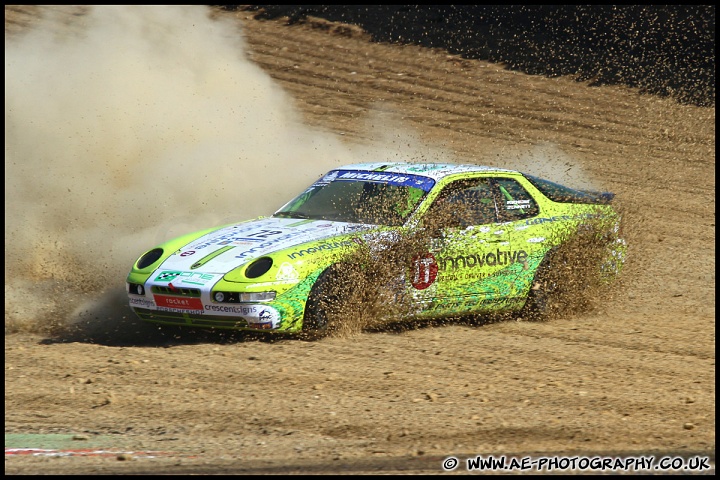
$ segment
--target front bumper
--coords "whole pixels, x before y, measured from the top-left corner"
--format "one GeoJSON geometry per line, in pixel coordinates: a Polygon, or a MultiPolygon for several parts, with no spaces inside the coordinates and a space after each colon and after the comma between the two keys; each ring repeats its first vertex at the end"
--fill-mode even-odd
{"type": "Polygon", "coordinates": [[[320,272],[316,273],[293,285],[263,284],[242,284],[219,281],[213,284],[197,285],[193,288],[170,288],[166,282],[158,283],[150,280],[151,276],[143,281],[137,277],[128,279],[127,289],[129,305],[138,317],[145,321],[159,324],[206,328],[215,328],[241,330],[296,332],[301,330],[305,307],[311,288],[320,272]],[[230,289],[239,293],[260,291],[264,289],[273,289],[278,291],[276,299],[266,302],[217,302],[213,300],[213,292],[218,291],[226,292],[230,289]]]}
{"type": "Polygon", "coordinates": [[[262,314],[257,316],[248,318],[200,314],[196,314],[187,312],[175,311],[152,310],[145,308],[133,307],[132,309],[139,318],[145,321],[159,324],[203,328],[214,328],[240,330],[260,330],[264,331],[273,330],[281,330],[280,322],[273,323],[268,309],[273,307],[263,306],[262,314]]]}

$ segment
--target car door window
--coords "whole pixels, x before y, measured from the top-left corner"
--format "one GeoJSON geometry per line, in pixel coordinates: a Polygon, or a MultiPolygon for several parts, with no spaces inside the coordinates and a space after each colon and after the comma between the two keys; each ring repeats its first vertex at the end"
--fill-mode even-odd
{"type": "Polygon", "coordinates": [[[501,200],[498,203],[498,209],[500,217],[503,221],[511,221],[520,220],[538,215],[539,211],[538,205],[533,198],[520,183],[513,179],[500,177],[493,179],[500,193],[501,200]]]}
{"type": "Polygon", "coordinates": [[[497,200],[489,180],[485,179],[474,179],[454,182],[446,187],[438,197],[428,211],[427,216],[431,223],[442,228],[466,228],[470,226],[493,223],[497,221],[497,200]]]}

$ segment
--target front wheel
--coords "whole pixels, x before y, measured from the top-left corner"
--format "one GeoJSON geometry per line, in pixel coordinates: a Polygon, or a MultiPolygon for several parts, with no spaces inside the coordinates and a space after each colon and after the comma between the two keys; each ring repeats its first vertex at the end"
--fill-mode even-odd
{"type": "Polygon", "coordinates": [[[313,335],[333,333],[338,330],[342,323],[352,316],[349,307],[361,284],[359,276],[359,270],[352,265],[346,264],[336,264],[325,270],[318,278],[311,290],[306,306],[302,328],[303,332],[313,335]]]}

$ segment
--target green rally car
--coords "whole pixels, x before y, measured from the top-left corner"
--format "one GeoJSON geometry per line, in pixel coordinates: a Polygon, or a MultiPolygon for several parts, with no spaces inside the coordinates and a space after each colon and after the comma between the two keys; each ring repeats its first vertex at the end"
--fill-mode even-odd
{"type": "Polygon", "coordinates": [[[320,331],[328,327],[334,302],[341,301],[344,292],[357,286],[343,281],[350,265],[360,272],[377,258],[393,264],[393,273],[377,285],[390,292],[388,298],[407,303],[406,315],[421,318],[518,311],[541,312],[552,288],[541,277],[552,265],[549,259],[581,231],[591,228],[604,250],[593,266],[604,279],[611,280],[620,272],[627,247],[620,235],[619,217],[612,205],[613,194],[573,189],[517,171],[472,165],[393,163],[351,164],[328,172],[273,215],[193,233],[160,244],[141,255],[126,278],[130,307],[143,320],[159,324],[195,327],[287,332],[320,331]],[[386,256],[387,251],[406,246],[407,255],[386,256]]]}

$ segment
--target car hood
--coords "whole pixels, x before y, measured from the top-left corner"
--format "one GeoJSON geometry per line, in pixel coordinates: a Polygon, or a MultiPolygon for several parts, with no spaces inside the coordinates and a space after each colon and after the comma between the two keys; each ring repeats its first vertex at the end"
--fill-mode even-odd
{"type": "Polygon", "coordinates": [[[373,225],[338,222],[322,220],[306,220],[291,218],[267,217],[224,227],[202,236],[182,247],[163,262],[158,268],[166,270],[193,271],[200,273],[209,273],[224,274],[242,265],[255,258],[311,241],[317,241],[368,230],[377,227],[373,225]]]}

